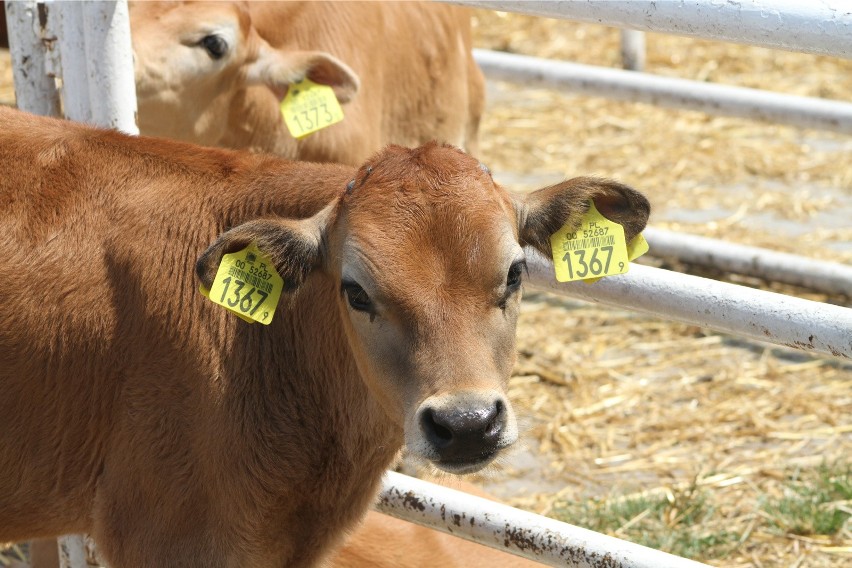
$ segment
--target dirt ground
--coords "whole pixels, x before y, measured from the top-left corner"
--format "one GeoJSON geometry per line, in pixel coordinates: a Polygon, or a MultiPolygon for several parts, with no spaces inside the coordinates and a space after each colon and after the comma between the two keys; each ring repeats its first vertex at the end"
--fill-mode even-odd
{"type": "MultiPolygon", "coordinates": [[[[719,566],[790,566],[837,567],[849,565],[852,539],[849,525],[832,538],[775,531],[758,507],[762,499],[782,492],[791,472],[849,459],[852,448],[852,365],[841,360],[810,355],[622,310],[607,309],[527,289],[518,334],[519,358],[510,394],[525,425],[519,449],[477,480],[512,504],[548,515],[565,502],[627,494],[659,494],[697,485],[707,491],[724,524],[745,536],[726,556],[701,558],[719,566]]],[[[651,225],[844,263],[852,263],[852,139],[848,136],[526,88],[489,82],[489,104],[482,130],[482,158],[507,187],[524,192],[575,175],[598,174],[627,182],[650,196],[653,207],[651,225]]],[[[852,61],[651,34],[647,38],[647,72],[840,100],[852,101],[852,61]]],[[[476,14],[475,38],[480,47],[607,66],[619,67],[618,31],[605,27],[482,11],[476,14]]],[[[825,297],[811,292],[733,277],[734,281],[849,306],[849,297],[825,297]]],[[[0,51],[0,104],[13,99],[8,53],[0,51]]]]}

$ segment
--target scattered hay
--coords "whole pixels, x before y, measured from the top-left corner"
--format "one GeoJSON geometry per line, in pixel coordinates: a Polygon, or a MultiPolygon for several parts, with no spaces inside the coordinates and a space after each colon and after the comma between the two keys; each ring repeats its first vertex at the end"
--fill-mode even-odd
{"type": "MultiPolygon", "coordinates": [[[[852,365],[624,311],[601,308],[528,290],[519,325],[519,358],[510,392],[521,416],[529,416],[524,447],[496,471],[478,478],[493,491],[518,506],[546,514],[588,501],[676,495],[695,486],[717,518],[695,529],[703,535],[718,529],[738,536],[734,547],[718,547],[702,559],[723,566],[846,566],[852,542],[848,526],[830,538],[770,530],[760,500],[783,492],[790,468],[810,469],[849,456],[852,449],[852,365]]],[[[638,187],[652,200],[655,226],[839,262],[852,262],[852,169],[848,168],[852,138],[835,134],[532,89],[501,83],[489,85],[489,105],[482,129],[482,156],[508,187],[525,192],[567,176],[594,174],[617,178],[638,187]]],[[[654,34],[648,34],[648,72],[852,101],[852,61],[654,34]]],[[[619,67],[619,31],[599,26],[482,11],[476,14],[476,43],[481,47],[614,67],[619,67]]],[[[826,302],[826,296],[736,276],[731,280],[826,302]]],[[[833,302],[849,305],[849,298],[830,298],[833,302]]]]}
{"type": "MultiPolygon", "coordinates": [[[[586,173],[615,177],[644,191],[654,205],[652,222],[657,226],[841,262],[852,262],[852,227],[848,212],[852,210],[852,168],[847,167],[852,143],[849,136],[650,106],[496,83],[491,86],[489,103],[482,130],[482,154],[496,172],[512,187],[526,191],[547,180],[586,173]]],[[[852,100],[852,61],[649,33],[647,72],[760,88],[795,94],[852,100]]],[[[599,65],[619,66],[618,31],[613,28],[484,11],[476,14],[477,46],[599,65]]]]}

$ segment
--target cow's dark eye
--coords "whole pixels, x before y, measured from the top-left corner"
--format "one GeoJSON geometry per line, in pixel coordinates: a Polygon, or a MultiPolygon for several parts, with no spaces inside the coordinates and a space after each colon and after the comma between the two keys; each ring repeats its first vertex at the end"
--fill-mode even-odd
{"type": "Polygon", "coordinates": [[[228,42],[220,36],[213,34],[203,37],[199,43],[208,53],[212,59],[217,60],[223,57],[228,51],[228,42]]]}
{"type": "Polygon", "coordinates": [[[506,279],[506,287],[497,305],[501,310],[505,310],[509,300],[520,288],[522,281],[522,271],[526,269],[526,264],[525,260],[519,260],[512,264],[508,272],[506,279]]]}
{"type": "Polygon", "coordinates": [[[341,286],[344,293],[346,294],[349,304],[354,310],[359,311],[368,312],[372,310],[372,303],[367,293],[360,285],[353,281],[343,281],[341,286]]]}
{"type": "Polygon", "coordinates": [[[514,263],[511,266],[508,273],[506,282],[507,292],[512,292],[516,290],[520,287],[522,279],[522,271],[526,266],[526,262],[522,260],[514,263]]]}

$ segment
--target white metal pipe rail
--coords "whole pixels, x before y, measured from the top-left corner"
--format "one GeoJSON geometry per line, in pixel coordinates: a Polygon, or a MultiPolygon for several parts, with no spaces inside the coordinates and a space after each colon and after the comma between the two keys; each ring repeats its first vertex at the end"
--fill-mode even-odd
{"type": "Polygon", "coordinates": [[[10,54],[13,62],[13,78],[18,108],[36,114],[47,116],[59,116],[60,110],[59,93],[56,88],[54,78],[48,74],[47,56],[55,39],[47,32],[47,12],[43,4],[38,7],[34,1],[9,0],[5,1],[5,13],[8,26],[10,54]]]}
{"type": "Polygon", "coordinates": [[[63,99],[66,117],[72,120],[91,123],[104,127],[117,129],[130,134],[140,133],[136,124],[137,103],[128,6],[126,0],[116,1],[95,1],[88,0],[80,2],[51,2],[50,7],[61,19],[59,38],[63,75],[63,99]]]}
{"type": "Polygon", "coordinates": [[[58,538],[59,558],[60,568],[89,568],[88,558],[87,537],[80,535],[69,535],[58,538]]]}
{"type": "Polygon", "coordinates": [[[488,79],[522,83],[527,86],[548,88],[633,102],[641,102],[673,108],[701,111],[708,113],[742,117],[801,127],[824,129],[852,135],[852,103],[768,92],[763,90],[694,81],[561,61],[476,49],[473,55],[488,79]]]}
{"type": "Polygon", "coordinates": [[[56,29],[61,65],[60,75],[62,79],[63,114],[67,119],[92,124],[92,114],[85,47],[86,35],[83,20],[82,6],[76,2],[51,2],[49,17],[54,21],[50,23],[56,29]]]}
{"type": "Polygon", "coordinates": [[[709,266],[730,272],[763,278],[767,280],[800,286],[826,293],[852,295],[852,266],[837,263],[814,260],[797,255],[772,251],[756,247],[741,245],[715,239],[657,229],[648,227],[643,233],[650,246],[649,254],[659,257],[675,257],[685,262],[709,266]]]}
{"type": "Polygon", "coordinates": [[[17,102],[20,108],[42,115],[57,115],[59,103],[54,81],[54,74],[62,78],[62,109],[65,118],[109,128],[115,128],[130,134],[140,133],[136,124],[137,101],[127,1],[37,2],[31,0],[13,0],[6,3],[17,102]]]}
{"type": "Polygon", "coordinates": [[[852,309],[711,280],[641,265],[631,264],[628,274],[607,277],[592,285],[581,282],[559,283],[555,280],[552,262],[528,248],[527,261],[531,286],[567,296],[663,317],[749,338],[815,353],[826,354],[852,360],[852,309]]]}
{"type": "Polygon", "coordinates": [[[550,566],[588,568],[709,568],[707,565],[564,523],[475,496],[393,472],[387,472],[376,508],[380,512],[527,558],[550,566]]]}
{"type": "Polygon", "coordinates": [[[623,29],[620,34],[621,36],[621,50],[622,68],[633,71],[644,71],[646,60],[646,35],[644,32],[627,29],[623,29]]]}
{"type": "Polygon", "coordinates": [[[617,27],[712,39],[810,53],[852,58],[852,5],[846,0],[751,0],[731,1],[709,0],[628,0],[585,1],[451,0],[456,4],[549,17],[568,19],[617,27]]]}

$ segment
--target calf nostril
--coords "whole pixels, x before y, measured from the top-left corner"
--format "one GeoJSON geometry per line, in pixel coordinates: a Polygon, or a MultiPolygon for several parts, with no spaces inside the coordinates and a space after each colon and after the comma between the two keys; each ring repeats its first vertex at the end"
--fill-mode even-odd
{"type": "Polygon", "coordinates": [[[431,442],[438,446],[447,446],[453,441],[453,433],[450,428],[440,423],[435,411],[431,408],[424,411],[422,418],[422,426],[431,442]]]}
{"type": "Polygon", "coordinates": [[[485,435],[489,438],[499,436],[499,435],[503,428],[504,420],[504,406],[502,400],[497,400],[493,409],[489,416],[489,420],[485,429],[485,435]]]}

